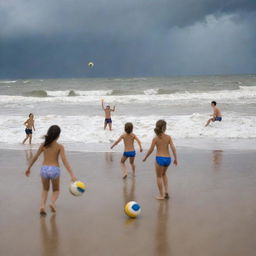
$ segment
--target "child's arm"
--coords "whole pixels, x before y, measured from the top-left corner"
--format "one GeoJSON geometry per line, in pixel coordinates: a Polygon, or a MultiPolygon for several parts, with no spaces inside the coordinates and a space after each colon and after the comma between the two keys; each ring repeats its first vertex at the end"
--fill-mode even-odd
{"type": "Polygon", "coordinates": [[[134,138],[137,142],[139,146],[140,150],[141,153],[143,151],[141,142],[135,134],[134,137],[134,138]]]}
{"type": "Polygon", "coordinates": [[[104,99],[102,99],[101,102],[102,109],[105,110],[104,105],[104,99]]]}
{"type": "Polygon", "coordinates": [[[115,105],[112,110],[111,108],[112,113],[113,112],[115,111],[115,105]]]}
{"type": "Polygon", "coordinates": [[[25,127],[27,125],[28,121],[27,119],[24,123],[25,127]]]}
{"type": "Polygon", "coordinates": [[[114,142],[114,143],[111,147],[112,150],[123,138],[123,136],[122,134],[116,142],[114,142]]]}
{"type": "Polygon", "coordinates": [[[177,166],[178,164],[177,155],[176,148],[173,142],[171,136],[170,139],[170,147],[173,153],[174,157],[174,165],[177,166]]]}
{"type": "Polygon", "coordinates": [[[72,181],[76,181],[78,179],[75,176],[69,163],[66,156],[64,146],[60,145],[60,155],[63,163],[65,167],[69,173],[72,181]]]}
{"type": "Polygon", "coordinates": [[[34,122],[33,120],[33,125],[32,125],[34,132],[35,130],[34,122]]]}
{"type": "Polygon", "coordinates": [[[156,140],[154,139],[153,138],[150,148],[147,153],[143,160],[143,162],[145,162],[147,158],[151,155],[154,150],[154,148],[156,144],[156,140]]]}
{"type": "Polygon", "coordinates": [[[42,152],[43,150],[43,143],[39,148],[37,152],[31,160],[31,161],[25,173],[26,176],[29,176],[30,174],[30,170],[34,163],[35,163],[42,152]]]}

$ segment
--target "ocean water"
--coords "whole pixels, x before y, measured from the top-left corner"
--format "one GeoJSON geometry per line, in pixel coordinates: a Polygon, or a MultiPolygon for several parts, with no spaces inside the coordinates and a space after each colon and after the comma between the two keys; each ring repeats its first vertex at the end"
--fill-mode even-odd
{"type": "MultiPolygon", "coordinates": [[[[37,147],[50,125],[57,124],[61,126],[62,130],[60,141],[66,145],[69,150],[90,151],[108,151],[111,143],[122,133],[125,122],[134,122],[134,133],[138,135],[147,148],[154,135],[153,130],[155,122],[159,119],[165,119],[168,123],[168,133],[172,135],[177,146],[214,149],[233,148],[256,149],[256,75],[245,75],[243,76],[202,76],[170,78],[129,78],[97,79],[53,79],[19,80],[9,81],[0,79],[0,125],[1,129],[0,148],[21,149],[25,147],[19,144],[25,136],[23,123],[30,112],[34,112],[36,131],[33,137],[34,146],[37,147]],[[111,106],[116,105],[116,110],[113,114],[113,132],[103,131],[104,114],[101,108],[101,101],[102,97],[111,106]],[[223,121],[212,124],[205,129],[204,125],[212,111],[210,105],[211,100],[216,100],[223,113],[223,121]]],[[[118,151],[123,148],[119,146],[118,151]]]]}

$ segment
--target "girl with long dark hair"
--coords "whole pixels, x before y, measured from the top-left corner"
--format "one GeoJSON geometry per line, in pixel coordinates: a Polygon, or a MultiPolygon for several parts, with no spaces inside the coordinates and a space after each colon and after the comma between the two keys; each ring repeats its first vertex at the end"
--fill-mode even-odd
{"type": "Polygon", "coordinates": [[[56,143],[60,135],[61,131],[60,126],[54,125],[49,128],[45,137],[45,141],[40,146],[37,152],[33,158],[32,158],[27,170],[25,171],[26,176],[30,176],[30,170],[33,165],[37,160],[41,153],[44,153],[44,158],[40,173],[43,189],[41,197],[40,212],[41,215],[46,215],[46,203],[50,186],[50,182],[51,180],[53,193],[52,192],[51,203],[48,205],[53,213],[56,212],[56,207],[55,203],[58,198],[59,194],[60,173],[59,160],[59,156],[60,156],[65,167],[69,173],[72,181],[77,180],[67,159],[65,154],[65,150],[63,145],[56,143]]]}

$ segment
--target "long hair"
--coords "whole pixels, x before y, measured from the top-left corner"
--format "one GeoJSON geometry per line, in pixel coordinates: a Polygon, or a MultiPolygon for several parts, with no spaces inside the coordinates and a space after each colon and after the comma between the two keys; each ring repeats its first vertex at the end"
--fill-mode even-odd
{"type": "Polygon", "coordinates": [[[163,120],[159,120],[156,122],[156,126],[154,130],[155,134],[158,136],[165,132],[167,123],[165,123],[167,122],[163,120]]]}
{"type": "Polygon", "coordinates": [[[61,131],[60,127],[56,125],[52,125],[48,130],[46,136],[45,134],[45,138],[44,147],[45,147],[49,146],[52,142],[58,138],[61,132],[61,131]]]}

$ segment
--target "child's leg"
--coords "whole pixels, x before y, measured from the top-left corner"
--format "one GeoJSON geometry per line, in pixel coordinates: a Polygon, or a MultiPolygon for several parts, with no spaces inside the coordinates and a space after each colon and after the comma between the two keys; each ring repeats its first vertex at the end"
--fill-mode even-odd
{"type": "Polygon", "coordinates": [[[29,144],[31,144],[32,140],[32,134],[29,134],[29,144]]]}
{"type": "Polygon", "coordinates": [[[210,118],[207,122],[205,126],[206,127],[211,123],[209,122],[213,122],[215,120],[212,118],[210,118]]]}
{"type": "Polygon", "coordinates": [[[109,125],[109,130],[112,131],[112,123],[107,124],[109,125]]]}
{"type": "Polygon", "coordinates": [[[27,133],[26,136],[22,143],[23,145],[29,137],[29,135],[27,133]]]}
{"type": "Polygon", "coordinates": [[[136,167],[134,163],[135,159],[135,157],[130,157],[129,161],[130,160],[131,167],[132,167],[133,174],[135,177],[135,169],[136,167]]]}
{"type": "Polygon", "coordinates": [[[163,167],[163,176],[162,176],[164,188],[165,190],[165,198],[167,199],[169,198],[168,189],[168,178],[166,174],[168,167],[163,167]]]}
{"type": "Polygon", "coordinates": [[[125,164],[125,162],[127,159],[128,158],[124,156],[121,158],[120,165],[121,163],[121,168],[123,171],[123,179],[127,178],[127,172],[128,174],[127,168],[125,164]]]}
{"type": "Polygon", "coordinates": [[[107,126],[107,122],[105,120],[104,125],[104,130],[105,130],[107,126]]]}
{"type": "Polygon", "coordinates": [[[53,193],[52,194],[50,207],[52,211],[52,212],[56,212],[56,208],[55,204],[57,199],[58,199],[59,195],[59,189],[60,177],[59,177],[55,179],[53,179],[51,180],[52,184],[53,193]]]}
{"type": "Polygon", "coordinates": [[[162,200],[166,197],[164,197],[163,180],[163,167],[159,166],[156,162],[155,164],[156,174],[157,179],[157,183],[160,195],[155,197],[157,198],[156,199],[162,200]]]}
{"type": "Polygon", "coordinates": [[[49,188],[50,187],[50,183],[49,179],[48,179],[41,177],[41,178],[43,189],[41,196],[40,210],[40,214],[45,215],[46,213],[45,209],[45,205],[47,200],[49,188]]]}

